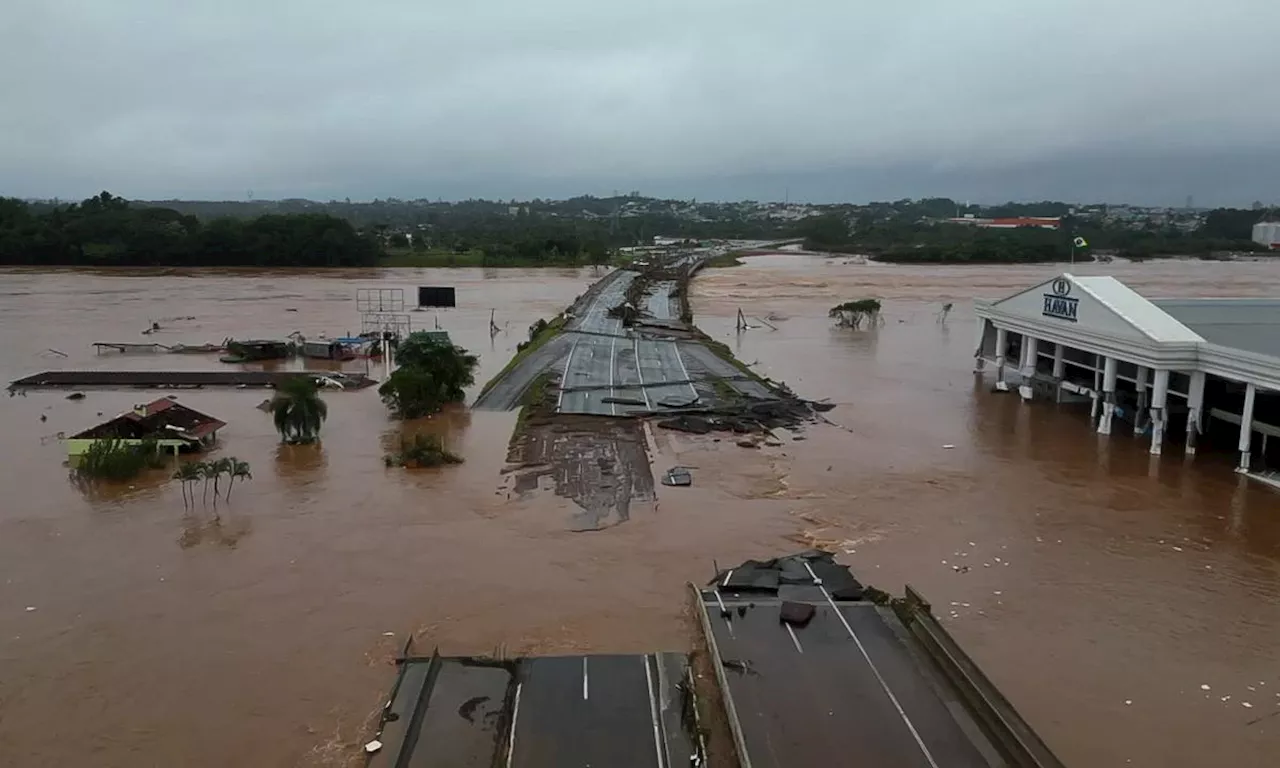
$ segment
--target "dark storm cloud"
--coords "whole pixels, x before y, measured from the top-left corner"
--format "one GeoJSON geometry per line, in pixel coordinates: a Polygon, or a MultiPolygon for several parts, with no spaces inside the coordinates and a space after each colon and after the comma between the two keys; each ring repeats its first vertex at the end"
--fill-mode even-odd
{"type": "Polygon", "coordinates": [[[768,188],[794,183],[816,199],[966,193],[963,188],[996,198],[1061,194],[1181,199],[1202,184],[1222,193],[1220,156],[1244,168],[1258,168],[1280,134],[1280,105],[1265,88],[1280,65],[1274,42],[1280,11],[1274,0],[1187,1],[1171,0],[917,0],[913,2],[698,0],[495,0],[449,1],[224,0],[198,4],[151,0],[10,0],[0,34],[0,194],[77,196],[105,188],[134,197],[330,196],[558,195],[637,188],[684,196],[769,197],[768,188]],[[1118,178],[1114,159],[1136,159],[1161,172],[1149,180],[1118,178]]]}

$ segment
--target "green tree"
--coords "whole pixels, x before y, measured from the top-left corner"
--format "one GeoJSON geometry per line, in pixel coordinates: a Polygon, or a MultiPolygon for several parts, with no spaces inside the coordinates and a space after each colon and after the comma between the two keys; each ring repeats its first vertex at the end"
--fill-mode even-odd
{"type": "Polygon", "coordinates": [[[463,400],[465,396],[465,388],[473,384],[478,358],[460,347],[434,339],[426,333],[415,332],[402,341],[397,349],[396,356],[400,366],[378,390],[385,404],[401,419],[411,419],[426,416],[438,411],[446,404],[463,400]]]}
{"type": "Polygon", "coordinates": [[[229,501],[233,483],[237,478],[242,482],[252,479],[250,464],[232,457],[230,473],[226,495],[227,500],[229,501]]]}
{"type": "Polygon", "coordinates": [[[188,506],[188,496],[190,496],[190,505],[194,505],[194,499],[193,488],[188,494],[188,486],[193,485],[201,479],[202,475],[202,471],[199,463],[188,463],[181,463],[174,473],[173,478],[179,480],[183,493],[184,508],[188,506]]]}
{"type": "Polygon", "coordinates": [[[215,502],[218,495],[219,489],[219,482],[222,475],[226,474],[230,477],[234,468],[233,459],[227,458],[223,458],[215,461],[210,464],[210,470],[213,475],[215,502]]]}
{"type": "Polygon", "coordinates": [[[846,243],[849,239],[849,225],[840,214],[825,214],[804,220],[799,226],[798,231],[806,239],[806,243],[812,243],[815,248],[846,243]]]}
{"type": "Polygon", "coordinates": [[[1199,232],[1206,237],[1241,240],[1250,240],[1252,236],[1252,228],[1262,217],[1266,211],[1224,208],[1211,210],[1207,215],[1199,232]]]}
{"type": "MultiPolygon", "coordinates": [[[[207,503],[207,495],[210,481],[217,478],[219,471],[216,467],[214,462],[199,462],[194,465],[199,469],[200,475],[203,480],[202,497],[202,503],[207,503]]],[[[215,491],[215,501],[216,499],[216,489],[215,491]]]]}
{"type": "Polygon", "coordinates": [[[90,479],[103,479],[117,482],[132,479],[148,466],[149,458],[142,447],[127,444],[116,438],[95,440],[80,457],[74,468],[75,475],[90,479]]]}
{"type": "Polygon", "coordinates": [[[409,334],[398,346],[395,353],[396,360],[402,368],[418,368],[432,371],[444,386],[446,399],[452,401],[464,398],[464,389],[474,383],[474,371],[478,364],[478,358],[460,347],[439,340],[428,333],[419,331],[409,334]]]}
{"type": "Polygon", "coordinates": [[[276,428],[285,443],[310,443],[316,441],[323,423],[327,416],[327,405],[320,396],[318,386],[310,377],[300,376],[285,379],[278,387],[269,407],[276,428]]]}

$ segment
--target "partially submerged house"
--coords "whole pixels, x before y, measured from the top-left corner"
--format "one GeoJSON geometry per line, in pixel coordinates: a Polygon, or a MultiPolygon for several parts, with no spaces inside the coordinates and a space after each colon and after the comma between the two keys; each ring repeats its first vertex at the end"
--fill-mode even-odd
{"type": "Polygon", "coordinates": [[[161,398],[150,403],[137,405],[133,409],[94,427],[69,437],[65,440],[69,457],[73,459],[82,455],[97,441],[117,439],[127,444],[138,445],[154,439],[160,448],[169,449],[176,454],[182,451],[200,450],[214,443],[218,431],[227,423],[166,398],[161,398]]]}

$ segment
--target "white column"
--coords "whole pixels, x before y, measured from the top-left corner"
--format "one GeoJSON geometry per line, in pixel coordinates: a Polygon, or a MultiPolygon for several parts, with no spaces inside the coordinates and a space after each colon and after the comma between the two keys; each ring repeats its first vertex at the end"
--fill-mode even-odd
{"type": "Polygon", "coordinates": [[[1091,400],[1091,423],[1097,420],[1099,408],[1099,394],[1101,387],[1101,370],[1097,368],[1099,356],[1095,354],[1093,363],[1094,371],[1091,400]]]}
{"type": "Polygon", "coordinates": [[[1247,384],[1243,410],[1241,415],[1240,434],[1238,447],[1240,452],[1240,462],[1237,472],[1248,472],[1250,468],[1250,451],[1253,415],[1256,396],[1256,388],[1253,383],[1247,384]]]}
{"type": "Polygon", "coordinates": [[[1038,357],[1038,339],[1028,336],[1024,336],[1023,345],[1022,380],[1018,391],[1024,401],[1032,400],[1033,392],[1032,386],[1035,374],[1038,357]]]}
{"type": "Polygon", "coordinates": [[[1188,412],[1186,432],[1186,455],[1195,456],[1198,437],[1202,430],[1202,410],[1206,377],[1205,373],[1201,371],[1191,373],[1188,395],[1188,412]]]}
{"type": "Polygon", "coordinates": [[[1055,402],[1061,402],[1061,385],[1065,375],[1065,346],[1060,343],[1055,343],[1054,347],[1053,370],[1052,375],[1054,382],[1055,402]]]}
{"type": "Polygon", "coordinates": [[[1145,411],[1148,406],[1147,385],[1150,377],[1151,369],[1144,366],[1138,366],[1136,376],[1136,392],[1137,398],[1133,429],[1135,437],[1141,434],[1144,422],[1145,411]]]}
{"type": "Polygon", "coordinates": [[[1154,455],[1160,455],[1162,448],[1170,371],[1161,369],[1155,371],[1154,378],[1150,412],[1152,427],[1152,435],[1150,453],[1154,455]]]}
{"type": "Polygon", "coordinates": [[[1117,359],[1107,356],[1104,363],[1102,389],[1103,396],[1102,415],[1097,431],[1100,434],[1107,435],[1111,434],[1111,426],[1115,405],[1114,406],[1117,369],[1118,363],[1117,359]]]}
{"type": "Polygon", "coordinates": [[[997,327],[996,336],[996,362],[997,374],[996,389],[999,391],[1008,391],[1008,386],[1004,379],[1004,372],[1006,360],[1006,354],[1008,341],[1006,329],[997,327]]]}
{"type": "Polygon", "coordinates": [[[977,323],[977,336],[975,348],[975,373],[980,373],[984,370],[985,362],[983,355],[983,348],[988,320],[984,318],[978,318],[977,323]]]}

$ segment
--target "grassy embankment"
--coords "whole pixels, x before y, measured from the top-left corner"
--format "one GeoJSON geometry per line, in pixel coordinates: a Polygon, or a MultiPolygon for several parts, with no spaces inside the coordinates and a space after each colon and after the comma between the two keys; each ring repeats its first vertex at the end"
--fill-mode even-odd
{"type": "Polygon", "coordinates": [[[744,251],[731,251],[713,258],[709,259],[704,263],[704,267],[711,268],[723,268],[739,266],[743,264],[741,257],[749,254],[744,251]]]}
{"type": "Polygon", "coordinates": [[[483,397],[493,386],[521,363],[525,359],[547,343],[553,338],[560,334],[567,321],[566,315],[562,313],[553,318],[520,349],[516,353],[500,372],[488,381],[481,390],[478,397],[483,397]]]}

